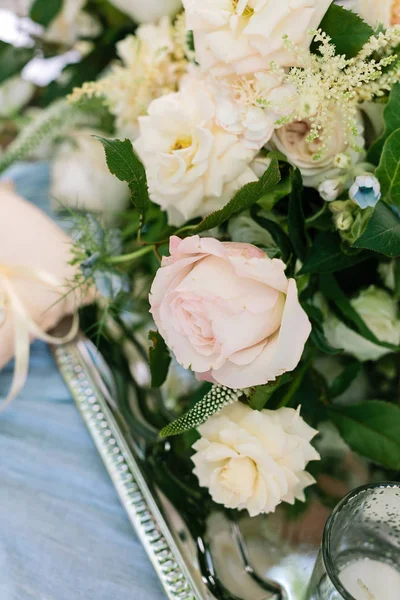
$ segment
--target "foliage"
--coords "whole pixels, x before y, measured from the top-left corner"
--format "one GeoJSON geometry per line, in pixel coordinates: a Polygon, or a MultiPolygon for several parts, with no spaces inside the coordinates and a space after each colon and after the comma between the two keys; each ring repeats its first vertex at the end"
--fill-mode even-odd
{"type": "Polygon", "coordinates": [[[197,427],[204,423],[210,417],[218,413],[226,406],[238,401],[243,393],[241,390],[234,390],[221,386],[214,386],[191,410],[175,421],[166,426],[160,433],[160,437],[166,437],[178,435],[197,427]]]}

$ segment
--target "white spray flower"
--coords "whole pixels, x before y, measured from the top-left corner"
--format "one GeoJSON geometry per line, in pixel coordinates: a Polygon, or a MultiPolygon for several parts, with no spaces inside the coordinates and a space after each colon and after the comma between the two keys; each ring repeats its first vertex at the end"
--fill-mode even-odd
{"type": "Polygon", "coordinates": [[[319,186],[318,191],[323,200],[327,202],[331,202],[337,199],[344,189],[344,183],[343,178],[339,177],[335,179],[329,179],[322,182],[319,186]]]}

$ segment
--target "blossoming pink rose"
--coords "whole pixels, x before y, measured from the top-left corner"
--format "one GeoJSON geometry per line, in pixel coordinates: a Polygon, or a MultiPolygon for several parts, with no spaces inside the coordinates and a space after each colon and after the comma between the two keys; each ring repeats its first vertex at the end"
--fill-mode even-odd
{"type": "Polygon", "coordinates": [[[170,257],[165,258],[154,280],[150,295],[151,311],[160,333],[183,367],[192,369],[200,378],[238,389],[264,384],[295,368],[299,362],[311,328],[307,315],[299,304],[296,283],[293,279],[288,280],[285,274],[285,265],[282,261],[270,258],[254,245],[239,243],[222,243],[216,239],[193,236],[183,240],[173,236],[170,241],[170,257]]]}

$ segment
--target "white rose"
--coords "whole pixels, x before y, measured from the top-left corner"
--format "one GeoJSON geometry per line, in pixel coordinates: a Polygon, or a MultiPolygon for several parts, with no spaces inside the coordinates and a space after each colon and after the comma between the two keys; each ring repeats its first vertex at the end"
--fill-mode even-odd
{"type": "MultiPolygon", "coordinates": [[[[396,345],[400,345],[400,321],[398,315],[397,300],[384,290],[372,286],[361,292],[358,297],[351,300],[351,304],[363,319],[369,328],[380,341],[396,345]]],[[[352,330],[334,316],[330,315],[324,324],[325,334],[328,341],[333,347],[343,348],[345,352],[352,355],[361,361],[377,360],[392,351],[391,350],[373,343],[352,330]]]]}
{"type": "Polygon", "coordinates": [[[154,22],[166,15],[172,16],[177,13],[181,6],[181,0],[110,0],[111,3],[138,23],[147,23],[154,22]]]}
{"type": "Polygon", "coordinates": [[[26,105],[32,96],[34,91],[34,86],[31,82],[24,80],[18,76],[15,76],[5,81],[0,88],[0,117],[8,117],[16,114],[20,109],[26,105]]]}
{"type": "Polygon", "coordinates": [[[240,137],[223,129],[216,123],[216,102],[209,85],[203,80],[193,74],[184,79],[179,93],[167,95],[153,101],[148,110],[148,116],[139,117],[140,136],[134,144],[146,168],[151,199],[169,213],[169,223],[176,225],[180,225],[187,220],[195,217],[204,216],[225,205],[239,188],[247,183],[258,179],[248,165],[256,155],[256,151],[246,147],[240,137]]]}
{"type": "MultiPolygon", "coordinates": [[[[352,164],[359,162],[363,156],[348,147],[348,137],[343,124],[339,118],[326,141],[326,146],[322,151],[321,156],[316,159],[316,155],[319,154],[321,142],[319,138],[312,142],[306,141],[311,129],[311,123],[307,120],[293,122],[276,130],[271,141],[271,146],[280,151],[285,155],[290,163],[300,169],[305,187],[317,187],[324,181],[337,178],[343,172],[335,164],[335,158],[340,154],[347,152],[351,157],[352,164]]],[[[359,136],[356,141],[358,147],[364,147],[363,131],[360,122],[359,127],[359,136]]]]}
{"type": "Polygon", "coordinates": [[[295,64],[295,57],[284,48],[283,36],[287,34],[291,41],[303,47],[308,47],[311,41],[310,30],[318,27],[332,0],[283,0],[279,3],[266,0],[183,0],[186,15],[187,29],[193,30],[197,61],[203,70],[219,75],[251,73],[268,69],[272,60],[283,66],[289,66],[295,64]]]}
{"type": "Polygon", "coordinates": [[[400,4],[399,0],[342,0],[342,2],[337,2],[345,8],[356,12],[368,23],[372,26],[375,27],[380,24],[387,28],[393,27],[400,24],[400,4]]]}
{"type": "Polygon", "coordinates": [[[54,200],[56,209],[68,207],[104,214],[108,220],[126,208],[129,200],[129,191],[127,185],[111,174],[107,166],[103,146],[93,135],[105,135],[101,132],[85,129],[72,132],[59,148],[52,166],[51,196],[54,200]]]}
{"type": "Polygon", "coordinates": [[[310,442],[318,432],[310,427],[301,417],[299,410],[284,408],[275,411],[265,410],[258,412],[241,402],[227,407],[198,428],[202,437],[193,446],[196,453],[192,458],[195,465],[194,471],[202,487],[207,487],[214,501],[228,508],[241,510],[246,509],[252,517],[262,513],[272,513],[282,501],[293,504],[296,499],[304,501],[304,489],[316,481],[305,469],[309,461],[320,459],[319,455],[310,442]]]}

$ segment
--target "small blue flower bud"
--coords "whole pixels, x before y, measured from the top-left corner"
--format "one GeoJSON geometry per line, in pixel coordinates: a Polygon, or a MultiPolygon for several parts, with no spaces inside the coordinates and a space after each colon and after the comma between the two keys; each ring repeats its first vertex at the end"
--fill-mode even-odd
{"type": "Polygon", "coordinates": [[[349,190],[349,197],[354,202],[362,209],[370,207],[375,208],[381,197],[381,188],[378,180],[375,176],[368,174],[357,176],[354,183],[349,190]]]}

